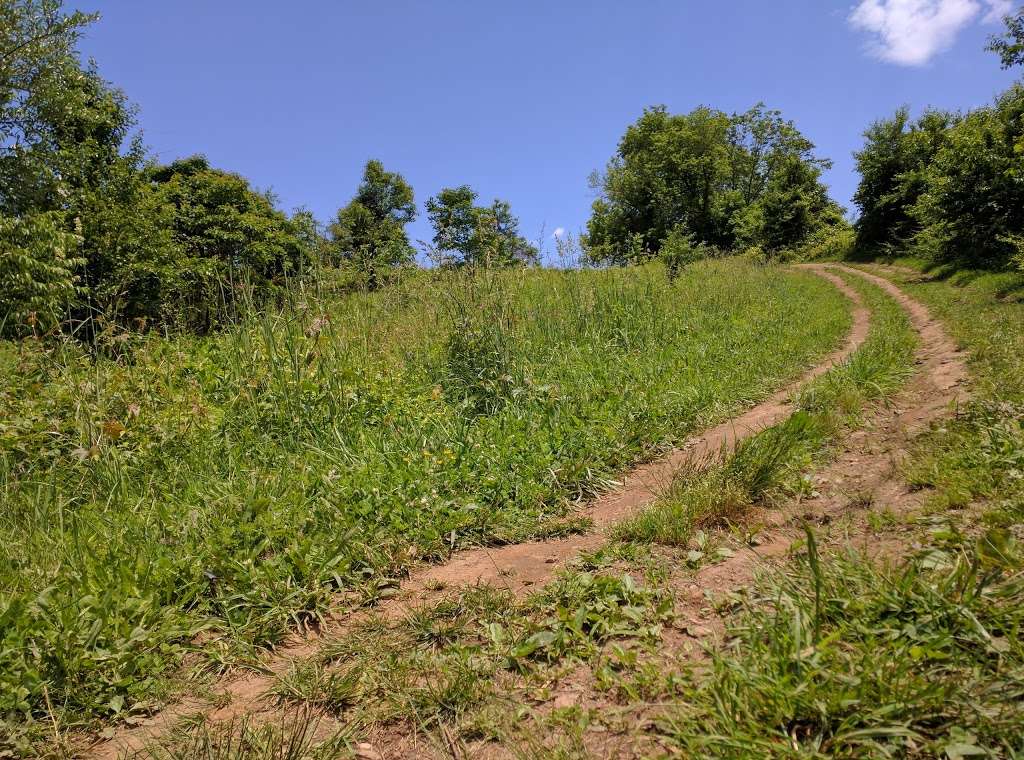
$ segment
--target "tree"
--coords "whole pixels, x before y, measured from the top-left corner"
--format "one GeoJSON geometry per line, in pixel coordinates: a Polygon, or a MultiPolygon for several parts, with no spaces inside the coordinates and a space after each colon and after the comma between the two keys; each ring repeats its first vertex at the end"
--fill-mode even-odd
{"type": "Polygon", "coordinates": [[[446,188],[427,201],[426,208],[435,232],[433,244],[443,265],[501,267],[534,264],[538,261],[538,250],[519,234],[519,220],[513,215],[507,202],[495,198],[490,206],[475,206],[478,195],[468,185],[453,188],[446,188]]]}
{"type": "MultiPolygon", "coordinates": [[[[744,113],[732,115],[704,106],[682,115],[670,115],[663,106],[646,109],[636,123],[628,127],[603,175],[592,175],[591,184],[600,193],[593,205],[585,242],[588,258],[594,262],[619,264],[654,257],[670,234],[691,236],[694,243],[724,248],[762,244],[765,223],[763,197],[770,189],[780,193],[782,185],[775,177],[784,170],[790,180],[797,176],[816,185],[809,195],[825,197],[819,173],[830,164],[813,156],[814,145],[780,114],[759,104],[744,113]],[[807,169],[796,173],[796,165],[807,169]]],[[[804,235],[817,223],[808,218],[807,223],[790,227],[804,235]]],[[[824,206],[816,200],[807,207],[815,212],[824,206]]]]}
{"type": "Polygon", "coordinates": [[[333,250],[338,259],[352,264],[365,275],[369,287],[376,287],[388,271],[413,262],[415,253],[405,233],[405,225],[415,219],[416,209],[412,188],[400,174],[386,171],[380,161],[372,160],[366,164],[362,181],[353,199],[338,212],[335,222],[329,228],[333,250]]]}
{"type": "Polygon", "coordinates": [[[935,260],[999,269],[1011,265],[1020,254],[1024,231],[1024,86],[1017,84],[1001,95],[993,106],[975,110],[947,130],[941,145],[921,176],[924,187],[911,212],[921,228],[915,241],[917,253],[935,260]]]}
{"type": "Polygon", "coordinates": [[[286,276],[299,274],[306,263],[307,249],[301,236],[303,229],[275,208],[272,196],[254,191],[246,179],[236,174],[212,168],[205,157],[197,155],[162,166],[149,167],[145,173],[158,202],[168,215],[168,225],[174,247],[173,272],[163,268],[155,273],[162,292],[155,302],[172,312],[152,315],[203,330],[209,329],[234,309],[239,298],[244,295],[259,301],[270,295],[286,276]]]}
{"type": "Polygon", "coordinates": [[[98,285],[115,292],[108,278],[142,250],[156,252],[163,237],[151,227],[145,206],[139,202],[142,185],[139,174],[143,156],[140,138],[127,141],[134,124],[134,113],[121,92],[106,85],[93,66],[81,67],[74,48],[82,28],[95,17],[77,13],[62,15],[59,2],[48,0],[15,0],[0,3],[0,215],[18,219],[21,223],[2,225],[7,237],[0,237],[0,245],[9,250],[18,250],[26,266],[33,255],[37,271],[49,261],[73,262],[75,287],[56,289],[71,301],[60,306],[75,319],[88,318],[105,295],[98,285]],[[46,240],[56,247],[45,252],[46,240]],[[71,239],[77,241],[74,251],[69,248],[71,239]]]}
{"type": "Polygon", "coordinates": [[[991,36],[987,49],[998,54],[1001,59],[1002,68],[1006,69],[1024,64],[1024,6],[1014,14],[1005,16],[1003,20],[1006,27],[1004,34],[999,36],[991,36]]]}
{"type": "MultiPolygon", "coordinates": [[[[45,111],[52,111],[55,104],[72,111],[75,107],[74,93],[65,91],[64,85],[79,69],[75,54],[75,46],[83,28],[97,17],[78,12],[62,15],[60,0],[1,0],[0,5],[0,153],[7,162],[44,140],[51,123],[45,111]]],[[[12,188],[0,186],[0,195],[9,197],[12,188]]]]}
{"type": "Polygon", "coordinates": [[[916,122],[912,122],[907,108],[900,108],[893,117],[876,121],[865,133],[865,147],[854,155],[861,178],[853,199],[861,212],[855,226],[858,246],[864,250],[898,248],[907,245],[920,230],[920,223],[911,211],[925,189],[925,171],[946,140],[950,125],[956,122],[956,117],[946,112],[931,110],[925,112],[916,122]]]}

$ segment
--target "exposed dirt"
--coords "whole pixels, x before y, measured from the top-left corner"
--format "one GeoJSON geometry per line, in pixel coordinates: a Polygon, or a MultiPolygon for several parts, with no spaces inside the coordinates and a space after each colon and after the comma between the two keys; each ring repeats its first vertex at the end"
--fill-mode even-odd
{"type": "MultiPolygon", "coordinates": [[[[896,509],[911,508],[916,498],[901,483],[896,466],[913,432],[930,424],[962,396],[966,373],[960,353],[925,309],[883,278],[843,267],[873,281],[895,297],[908,312],[920,336],[919,373],[893,405],[870,416],[868,428],[850,438],[846,450],[819,475],[818,497],[793,506],[785,515],[763,515],[774,527],[761,534],[762,544],[693,576],[679,598],[688,621],[685,636],[698,638],[714,633],[717,617],[706,608],[706,596],[744,587],[763,560],[785,554],[797,534],[792,525],[796,517],[822,521],[850,511],[852,493],[857,505],[870,503],[896,509]]],[[[599,548],[607,539],[607,529],[654,499],[681,466],[716,456],[747,436],[787,418],[794,411],[789,399],[801,385],[849,357],[867,338],[870,316],[858,294],[824,265],[812,265],[807,268],[830,281],[853,302],[853,326],[843,346],[795,382],[738,417],[707,430],[662,459],[635,469],[618,489],[597,499],[583,512],[594,520],[595,529],[588,534],[490,549],[476,549],[457,554],[448,563],[417,571],[378,612],[395,617],[449,589],[484,583],[506,587],[518,594],[550,579],[560,566],[581,552],[599,548]]],[[[317,637],[296,638],[267,657],[263,672],[234,676],[218,686],[215,700],[186,698],[143,723],[83,750],[82,757],[115,758],[132,752],[166,733],[185,717],[202,712],[211,722],[226,721],[275,709],[266,696],[277,675],[347,631],[352,617],[329,620],[317,637]]],[[[383,749],[382,757],[421,756],[426,747],[409,745],[407,739],[364,750],[368,757],[383,749]]],[[[624,749],[616,746],[614,757],[624,749]]]]}
{"type": "Polygon", "coordinates": [[[939,419],[954,414],[958,404],[966,400],[968,374],[964,355],[923,305],[909,297],[888,280],[868,272],[842,267],[880,286],[907,311],[920,342],[915,358],[917,370],[913,378],[889,404],[872,410],[862,427],[847,438],[837,458],[815,475],[813,497],[795,501],[778,510],[766,510],[750,516],[750,523],[767,526],[759,534],[758,545],[739,552],[728,560],[700,571],[684,591],[680,609],[695,630],[719,630],[720,618],[707,606],[707,598],[744,588],[770,560],[784,556],[804,532],[796,525],[804,520],[819,526],[837,524],[843,542],[873,554],[892,555],[904,545],[899,542],[879,541],[866,524],[865,514],[872,510],[900,515],[917,509],[926,495],[909,487],[900,472],[914,438],[939,419]]]}

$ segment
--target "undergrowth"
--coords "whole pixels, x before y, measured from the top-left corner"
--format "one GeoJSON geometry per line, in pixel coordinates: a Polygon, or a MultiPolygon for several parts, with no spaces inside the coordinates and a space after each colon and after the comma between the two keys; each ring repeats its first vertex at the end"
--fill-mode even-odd
{"type": "Polygon", "coordinates": [[[496,274],[422,273],[375,293],[336,297],[315,289],[294,291],[287,309],[253,314],[235,329],[211,337],[125,335],[116,350],[92,352],[72,342],[0,342],[0,503],[0,712],[10,744],[104,720],[143,715],[156,707],[187,652],[198,651],[203,668],[215,670],[252,659],[295,626],[314,622],[340,589],[354,605],[392,594],[398,576],[415,561],[442,559],[459,547],[559,534],[584,527],[566,516],[573,501],[604,489],[619,472],[764,395],[836,344],[850,323],[845,305],[830,286],[812,275],[723,261],[695,264],[670,283],[658,267],[602,271],[531,271],[496,274]]]}

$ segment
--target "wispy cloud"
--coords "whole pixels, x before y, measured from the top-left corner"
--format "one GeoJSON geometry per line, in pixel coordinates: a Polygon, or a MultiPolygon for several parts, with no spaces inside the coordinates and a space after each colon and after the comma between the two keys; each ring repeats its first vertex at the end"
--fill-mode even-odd
{"type": "Polygon", "coordinates": [[[870,33],[874,37],[869,49],[879,58],[899,65],[918,66],[927,63],[933,56],[950,48],[961,30],[974,21],[985,10],[984,21],[996,21],[1012,9],[1012,0],[861,0],[851,13],[849,21],[853,28],[870,33]]]}
{"type": "Polygon", "coordinates": [[[562,237],[566,231],[563,227],[557,227],[553,232],[553,237],[558,238],[562,237]]]}

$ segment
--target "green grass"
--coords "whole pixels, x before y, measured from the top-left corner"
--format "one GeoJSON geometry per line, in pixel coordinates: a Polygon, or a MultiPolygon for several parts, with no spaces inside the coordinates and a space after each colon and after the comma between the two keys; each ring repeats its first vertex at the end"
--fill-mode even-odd
{"type": "MultiPolygon", "coordinates": [[[[687,547],[693,545],[695,536],[703,537],[705,528],[738,522],[752,505],[791,495],[803,485],[799,474],[827,454],[828,448],[855,422],[865,405],[895,391],[909,375],[917,339],[903,309],[878,288],[857,277],[843,275],[850,285],[858,290],[873,313],[868,339],[846,362],[803,387],[796,400],[796,412],[785,421],[758,433],[711,462],[693,462],[679,473],[655,503],[616,527],[612,533],[617,540],[687,547]]],[[[692,547],[694,562],[704,559],[704,547],[692,547]]]]}
{"type": "Polygon", "coordinates": [[[927,508],[918,516],[895,520],[877,503],[867,522],[902,547],[891,562],[822,545],[812,530],[779,569],[762,575],[751,589],[720,601],[727,634],[705,659],[674,661],[661,639],[676,621],[672,588],[689,577],[681,565],[711,559],[714,541],[695,528],[739,516],[753,503],[770,504],[802,487],[801,473],[826,460],[846,429],[857,426],[865,404],[886,398],[906,380],[916,342],[903,311],[876,287],[850,277],[875,309],[870,338],[850,362],[801,390],[795,417],[756,436],[715,467],[685,474],[653,511],[660,519],[628,524],[630,540],[585,557],[525,603],[486,588],[417,611],[396,625],[376,621],[281,679],[278,692],[284,702],[317,705],[360,733],[378,725],[395,724],[445,753],[450,739],[468,756],[475,740],[496,742],[516,757],[589,757],[588,747],[611,735],[656,754],[733,758],[1015,758],[1024,757],[1024,532],[1024,491],[1019,474],[1024,453],[1024,415],[1020,415],[1024,330],[1018,328],[1024,305],[1003,299],[1005,279],[985,275],[963,281],[912,284],[909,289],[947,319],[950,329],[971,351],[979,395],[952,420],[921,437],[908,467],[911,483],[928,490],[927,508]],[[597,706],[551,707],[552,692],[565,684],[584,684],[597,706]]]}
{"type": "Polygon", "coordinates": [[[976,543],[953,532],[898,566],[882,566],[857,554],[818,556],[813,552],[762,582],[729,628],[730,646],[714,654],[710,672],[668,712],[662,727],[683,753],[728,758],[756,757],[1019,757],[1024,748],[1024,650],[1020,637],[1024,620],[1024,578],[1020,571],[1024,557],[1005,531],[989,533],[976,543]]]}
{"type": "Polygon", "coordinates": [[[126,756],[126,760],[331,760],[341,757],[354,757],[353,752],[344,732],[340,731],[325,739],[317,736],[320,726],[319,715],[307,709],[299,709],[280,723],[258,724],[249,719],[212,726],[203,721],[173,732],[159,742],[126,756]]]}
{"type": "Polygon", "coordinates": [[[234,662],[280,640],[291,627],[314,619],[341,589],[361,603],[387,594],[412,562],[442,559],[462,545],[506,542],[583,528],[570,512],[574,500],[597,493],[626,468],[763,396],[837,344],[850,323],[846,304],[829,285],[812,275],[727,261],[696,264],[671,285],[659,268],[574,272],[541,271],[472,278],[425,273],[379,293],[342,297],[298,291],[285,311],[257,315],[225,334],[206,338],[129,336],[98,357],[73,344],[0,343],[0,515],[0,709],[9,726],[70,727],[98,717],[116,718],[151,709],[186,652],[199,646],[210,666],[234,662]]]}
{"type": "Polygon", "coordinates": [[[722,757],[873,757],[1018,758],[1024,756],[1024,554],[1021,550],[1024,496],[1020,465],[1024,460],[1024,421],[1020,405],[1024,385],[1024,306],[1016,296],[1023,281],[1017,274],[962,273],[921,283],[914,276],[893,275],[914,296],[926,303],[970,353],[976,396],[956,417],[920,438],[907,469],[912,486],[928,489],[926,509],[915,521],[897,527],[904,545],[901,560],[887,564],[857,553],[820,552],[809,533],[807,548],[781,570],[763,578],[729,623],[728,646],[712,653],[712,665],[666,715],[661,729],[681,753],[722,757]]]}

